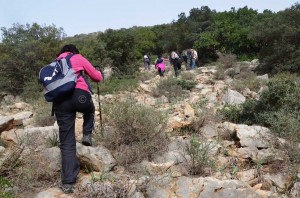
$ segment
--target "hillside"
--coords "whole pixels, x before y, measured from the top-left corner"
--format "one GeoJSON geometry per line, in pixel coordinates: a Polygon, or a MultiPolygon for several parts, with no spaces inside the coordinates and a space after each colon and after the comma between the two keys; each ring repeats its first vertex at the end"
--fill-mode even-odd
{"type": "MultiPolygon", "coordinates": [[[[221,61],[192,70],[186,71],[183,64],[179,78],[174,78],[173,68],[168,64],[164,78],[157,75],[153,65],[151,71],[145,71],[141,67],[139,86],[132,90],[100,95],[101,110],[99,104],[97,93],[93,97],[97,112],[93,147],[86,147],[81,144],[83,115],[78,114],[76,120],[77,155],[82,166],[73,194],[65,195],[58,189],[60,166],[60,155],[57,124],[49,126],[37,126],[41,111],[13,96],[3,92],[0,115],[0,128],[2,144],[0,148],[0,170],[5,179],[12,182],[12,186],[0,182],[1,194],[10,193],[22,197],[127,197],[134,198],[181,197],[185,198],[200,197],[299,197],[298,169],[293,166],[294,173],[284,150],[279,145],[289,144],[288,141],[275,135],[270,129],[263,126],[241,124],[225,121],[224,110],[243,105],[248,100],[260,100],[269,80],[268,75],[256,76],[252,71],[258,66],[258,59],[250,62],[244,61],[229,65],[221,61]],[[103,119],[103,131],[100,127],[100,112],[103,119]]],[[[39,107],[46,109],[47,103],[39,107]]]]}

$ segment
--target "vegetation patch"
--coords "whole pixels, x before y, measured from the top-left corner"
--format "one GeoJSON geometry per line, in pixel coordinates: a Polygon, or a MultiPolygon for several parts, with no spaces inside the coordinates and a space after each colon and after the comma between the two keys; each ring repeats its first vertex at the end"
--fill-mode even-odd
{"type": "MultiPolygon", "coordinates": [[[[138,86],[139,79],[138,78],[134,78],[114,77],[110,79],[103,82],[99,83],[99,88],[101,96],[102,95],[106,94],[110,94],[122,91],[131,91],[137,88],[138,86]]],[[[94,83],[93,83],[95,88],[97,85],[94,83]]]]}
{"type": "Polygon", "coordinates": [[[159,81],[156,88],[153,93],[153,94],[155,97],[159,97],[163,95],[167,97],[167,98],[170,103],[176,100],[181,99],[185,96],[186,92],[183,90],[189,90],[193,89],[196,85],[197,84],[195,81],[185,80],[180,80],[170,77],[166,78],[165,78],[159,81]]]}
{"type": "Polygon", "coordinates": [[[215,162],[212,157],[211,155],[211,151],[213,150],[215,146],[214,144],[201,139],[194,136],[192,136],[191,140],[187,143],[186,144],[184,149],[185,153],[185,159],[189,174],[194,175],[205,175],[209,173],[210,171],[208,170],[211,170],[215,168],[215,162]]]}
{"type": "Polygon", "coordinates": [[[279,146],[288,153],[291,162],[300,162],[300,157],[297,146],[300,142],[300,133],[299,129],[300,125],[300,103],[299,99],[300,93],[300,89],[299,85],[300,81],[300,77],[296,74],[283,73],[276,75],[267,83],[268,89],[261,93],[258,100],[248,100],[240,106],[228,106],[220,111],[224,118],[226,120],[237,123],[245,123],[252,126],[254,124],[268,127],[275,136],[288,140],[286,144],[279,146]]]}
{"type": "Polygon", "coordinates": [[[115,103],[108,107],[105,110],[110,119],[110,124],[116,129],[104,138],[104,142],[105,146],[116,151],[115,156],[120,165],[127,166],[135,162],[140,162],[145,159],[151,160],[152,156],[159,151],[163,151],[166,147],[168,140],[164,131],[166,124],[166,117],[163,113],[152,108],[141,105],[131,100],[126,100],[126,101],[115,103]]]}
{"type": "Polygon", "coordinates": [[[34,104],[33,105],[34,115],[33,119],[34,121],[34,125],[37,126],[43,127],[46,126],[53,126],[56,120],[55,116],[53,116],[51,115],[52,109],[52,103],[48,102],[45,101],[44,97],[41,97],[41,96],[37,99],[36,99],[34,104]]]}

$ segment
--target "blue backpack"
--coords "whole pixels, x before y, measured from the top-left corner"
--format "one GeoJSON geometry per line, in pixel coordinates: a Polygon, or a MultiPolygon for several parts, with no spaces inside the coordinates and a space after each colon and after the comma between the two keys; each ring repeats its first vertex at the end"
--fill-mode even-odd
{"type": "Polygon", "coordinates": [[[72,67],[70,60],[70,59],[73,55],[72,53],[64,58],[58,59],[60,60],[55,60],[51,63],[50,64],[43,67],[41,69],[39,73],[39,79],[42,84],[43,84],[44,90],[44,96],[46,100],[46,101],[51,102],[60,101],[58,100],[65,98],[63,97],[69,96],[71,92],[75,89],[76,83],[77,80],[79,76],[77,76],[75,71],[72,67]]]}

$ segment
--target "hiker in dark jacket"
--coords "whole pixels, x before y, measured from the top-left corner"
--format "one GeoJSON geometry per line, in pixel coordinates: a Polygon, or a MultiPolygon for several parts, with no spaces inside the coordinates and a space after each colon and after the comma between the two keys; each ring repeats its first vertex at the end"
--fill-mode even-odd
{"type": "Polygon", "coordinates": [[[76,156],[75,124],[76,112],[80,112],[83,113],[83,133],[82,144],[88,146],[92,146],[92,132],[94,128],[94,120],[95,108],[93,103],[89,86],[84,78],[81,74],[83,72],[90,77],[93,81],[98,82],[102,80],[102,75],[99,71],[95,69],[89,61],[81,55],[75,45],[69,44],[71,45],[65,45],[58,54],[56,60],[65,57],[70,54],[75,54],[70,59],[71,64],[78,77],[75,89],[71,95],[54,104],[54,110],[59,128],[59,133],[61,156],[62,162],[61,181],[60,188],[66,193],[73,193],[73,187],[80,169],[79,161],[76,156]]]}
{"type": "Polygon", "coordinates": [[[170,58],[171,64],[172,64],[174,68],[175,76],[176,77],[178,76],[181,68],[181,63],[179,57],[179,55],[174,51],[172,51],[170,58]]]}

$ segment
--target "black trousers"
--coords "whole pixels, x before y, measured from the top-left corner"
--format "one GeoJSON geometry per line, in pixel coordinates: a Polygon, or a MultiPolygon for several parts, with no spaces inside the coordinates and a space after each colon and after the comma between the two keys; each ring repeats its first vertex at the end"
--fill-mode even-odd
{"type": "Polygon", "coordinates": [[[83,113],[83,134],[90,134],[94,128],[94,117],[95,109],[90,93],[86,91],[79,89],[75,89],[70,97],[60,102],[57,102],[54,104],[55,108],[55,113],[57,121],[59,128],[59,134],[61,154],[62,162],[62,166],[61,179],[63,184],[72,184],[76,182],[76,179],[80,169],[80,165],[76,155],[75,125],[76,112],[80,112],[83,113]]]}
{"type": "Polygon", "coordinates": [[[177,59],[173,59],[173,64],[176,78],[178,76],[180,71],[179,71],[181,68],[181,62],[177,59]]]}
{"type": "Polygon", "coordinates": [[[160,76],[164,76],[164,71],[161,70],[161,68],[158,68],[158,72],[160,76]]]}

